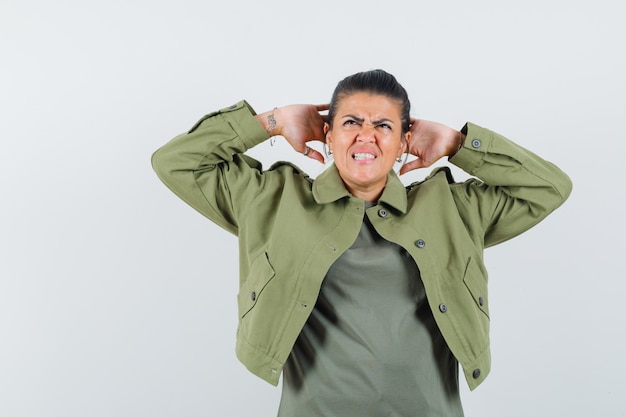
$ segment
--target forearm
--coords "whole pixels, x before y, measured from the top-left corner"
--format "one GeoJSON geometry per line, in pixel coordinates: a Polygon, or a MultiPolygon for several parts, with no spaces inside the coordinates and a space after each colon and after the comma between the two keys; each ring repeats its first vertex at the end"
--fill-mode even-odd
{"type": "Polygon", "coordinates": [[[571,182],[568,176],[556,166],[517,144],[496,133],[473,124],[468,123],[463,131],[467,137],[463,142],[459,150],[449,161],[458,166],[470,174],[479,178],[489,185],[502,186],[520,186],[537,187],[551,189],[557,199],[564,200],[571,191],[571,182]]]}
{"type": "Polygon", "coordinates": [[[205,168],[226,161],[232,160],[232,155],[242,153],[268,138],[267,134],[255,119],[255,111],[244,101],[243,101],[235,105],[209,114],[200,119],[189,131],[176,137],[155,152],[152,159],[155,170],[166,175],[172,172],[196,170],[205,168]]]}
{"type": "Polygon", "coordinates": [[[466,195],[473,196],[478,200],[477,206],[481,208],[486,230],[485,240],[487,245],[498,243],[524,231],[539,222],[563,203],[572,191],[572,183],[568,176],[556,166],[524,148],[496,133],[469,123],[464,131],[467,137],[459,151],[449,161],[484,182],[486,187],[474,186],[465,190],[466,195]]]}
{"type": "Polygon", "coordinates": [[[249,177],[253,177],[261,168],[260,163],[250,158],[237,157],[243,152],[268,138],[267,134],[256,120],[254,110],[243,101],[236,105],[207,115],[198,121],[189,131],[178,136],[156,151],[152,157],[152,165],[159,178],[178,196],[197,210],[226,229],[233,231],[236,224],[236,208],[231,203],[231,192],[249,183],[249,177]],[[229,166],[220,170],[220,165],[229,166]]]}

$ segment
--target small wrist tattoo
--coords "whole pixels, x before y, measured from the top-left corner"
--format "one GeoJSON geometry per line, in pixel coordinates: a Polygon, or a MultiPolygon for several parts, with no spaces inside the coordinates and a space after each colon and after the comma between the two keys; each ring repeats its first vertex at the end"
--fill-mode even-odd
{"type": "Polygon", "coordinates": [[[270,114],[267,117],[268,126],[266,130],[268,134],[268,135],[272,136],[272,132],[273,130],[276,126],[276,121],[274,116],[274,112],[276,109],[275,107],[270,114]]]}
{"type": "Polygon", "coordinates": [[[273,129],[276,127],[276,121],[274,115],[274,111],[275,111],[277,107],[275,107],[272,111],[267,117],[268,126],[266,130],[267,133],[270,137],[270,145],[274,147],[275,139],[272,134],[273,129]]]}

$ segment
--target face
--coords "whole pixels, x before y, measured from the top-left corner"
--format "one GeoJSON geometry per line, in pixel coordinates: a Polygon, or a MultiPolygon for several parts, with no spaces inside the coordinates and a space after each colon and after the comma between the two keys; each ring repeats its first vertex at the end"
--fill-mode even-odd
{"type": "MultiPolygon", "coordinates": [[[[387,174],[392,170],[396,158],[402,155],[406,144],[402,137],[401,114],[401,104],[382,95],[372,95],[368,93],[356,93],[339,100],[332,131],[325,125],[327,145],[333,154],[335,164],[347,188],[354,196],[371,201],[376,200],[382,192],[386,183],[387,174]]],[[[410,132],[406,132],[408,141],[410,132]]]]}

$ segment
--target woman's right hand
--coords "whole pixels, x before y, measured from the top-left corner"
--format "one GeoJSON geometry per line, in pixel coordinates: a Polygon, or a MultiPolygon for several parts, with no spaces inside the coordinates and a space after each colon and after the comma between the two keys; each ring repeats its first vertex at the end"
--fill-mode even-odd
{"type": "MultiPolygon", "coordinates": [[[[296,151],[304,154],[308,147],[306,143],[312,141],[318,141],[325,142],[324,126],[327,116],[319,113],[329,109],[329,104],[317,105],[297,104],[277,108],[273,110],[257,115],[256,118],[271,136],[279,135],[284,137],[292,147],[296,151]],[[271,123],[272,117],[275,122],[273,128],[271,123]]],[[[324,164],[324,158],[321,153],[309,147],[307,156],[324,164]]]]}

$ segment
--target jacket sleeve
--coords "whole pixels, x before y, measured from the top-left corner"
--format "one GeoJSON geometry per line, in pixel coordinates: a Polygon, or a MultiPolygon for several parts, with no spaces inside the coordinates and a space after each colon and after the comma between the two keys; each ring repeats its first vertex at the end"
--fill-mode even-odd
{"type": "Polygon", "coordinates": [[[562,204],[570,195],[572,188],[571,180],[558,167],[496,133],[468,122],[463,130],[467,138],[461,149],[449,161],[478,179],[471,179],[463,183],[452,185],[461,216],[472,217],[464,219],[466,224],[479,224],[483,235],[485,247],[492,246],[512,238],[534,226],[562,204]]]}
{"type": "Polygon", "coordinates": [[[168,188],[196,210],[233,234],[238,234],[239,220],[263,186],[264,179],[261,163],[242,153],[270,137],[254,118],[255,112],[247,102],[241,101],[235,105],[209,114],[200,119],[189,131],[176,137],[152,154],[152,166],[158,176],[168,188]]]}

